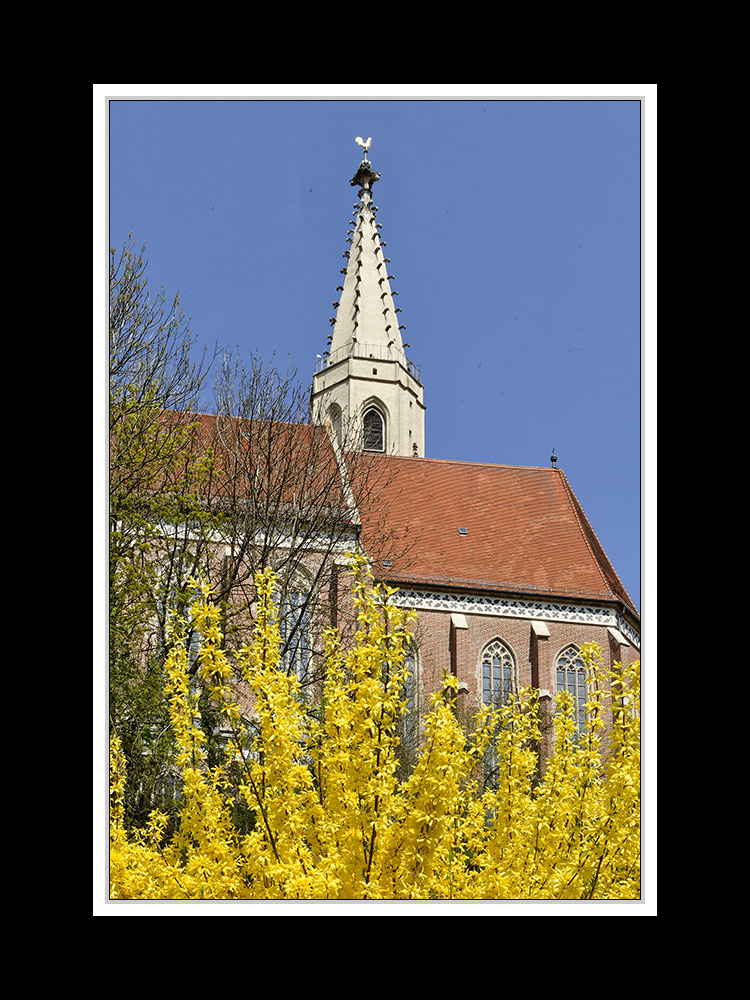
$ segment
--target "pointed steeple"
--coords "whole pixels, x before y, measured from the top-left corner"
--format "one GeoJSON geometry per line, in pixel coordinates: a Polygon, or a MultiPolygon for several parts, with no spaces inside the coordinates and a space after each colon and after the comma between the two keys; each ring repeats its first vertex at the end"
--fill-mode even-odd
{"type": "Polygon", "coordinates": [[[348,247],[343,256],[346,262],[343,284],[340,289],[330,348],[331,357],[352,344],[367,345],[377,348],[377,356],[384,350],[406,362],[396,304],[390,282],[394,276],[389,273],[389,260],[385,252],[386,245],[380,234],[381,227],[377,220],[377,207],[373,202],[372,187],[381,175],[372,169],[370,161],[365,157],[349,183],[359,189],[359,201],[354,206],[354,215],[347,236],[348,247]]]}
{"type": "Polygon", "coordinates": [[[327,353],[316,368],[311,399],[314,421],[323,422],[327,414],[333,425],[341,426],[341,421],[364,421],[370,409],[378,412],[370,416],[370,423],[382,421],[383,438],[362,432],[362,448],[404,455],[424,455],[424,405],[420,371],[406,358],[401,331],[406,328],[399,321],[401,311],[394,299],[398,292],[392,290],[385,241],[381,239],[381,225],[377,221],[378,208],[373,202],[373,186],[381,176],[373,168],[368,156],[371,138],[365,142],[358,137],[356,141],[364,148],[364,157],[349,184],[358,188],[358,200],[346,239],[347,247],[343,254],[342,281],[337,288],[336,313],[331,319],[332,330],[327,353]],[[371,443],[379,441],[383,444],[370,448],[371,443]]]}

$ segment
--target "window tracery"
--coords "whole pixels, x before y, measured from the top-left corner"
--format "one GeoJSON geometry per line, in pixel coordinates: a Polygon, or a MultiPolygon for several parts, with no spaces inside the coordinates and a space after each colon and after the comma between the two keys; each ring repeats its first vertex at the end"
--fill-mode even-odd
{"type": "Polygon", "coordinates": [[[282,646],[282,668],[288,673],[294,673],[302,685],[307,683],[313,652],[313,638],[311,624],[312,596],[297,585],[296,589],[289,589],[284,596],[279,613],[279,624],[282,646]]]}
{"type": "Polygon", "coordinates": [[[410,749],[414,750],[418,744],[419,732],[419,715],[420,709],[419,700],[417,655],[412,649],[405,654],[404,662],[407,672],[405,683],[405,698],[407,705],[407,712],[403,720],[404,742],[410,749]]]}
{"type": "MultiPolygon", "coordinates": [[[[498,709],[509,702],[516,689],[516,672],[515,659],[509,647],[498,638],[488,643],[483,649],[481,659],[482,681],[482,704],[498,709]]],[[[483,765],[485,785],[497,787],[499,774],[497,745],[493,739],[485,751],[483,765]]]]}
{"type": "Polygon", "coordinates": [[[482,665],[482,699],[484,704],[500,707],[507,703],[515,688],[515,667],[513,655],[507,645],[501,639],[495,639],[484,648],[481,661],[482,665]]]}
{"type": "Polygon", "coordinates": [[[567,691],[572,697],[575,723],[579,734],[583,732],[586,722],[586,701],[587,695],[585,666],[578,645],[570,644],[559,652],[555,660],[557,692],[567,691]]]}
{"type": "Polygon", "coordinates": [[[385,449],[385,424],[383,416],[379,410],[374,406],[370,406],[365,412],[363,422],[363,449],[367,451],[374,451],[383,452],[385,449]]]}

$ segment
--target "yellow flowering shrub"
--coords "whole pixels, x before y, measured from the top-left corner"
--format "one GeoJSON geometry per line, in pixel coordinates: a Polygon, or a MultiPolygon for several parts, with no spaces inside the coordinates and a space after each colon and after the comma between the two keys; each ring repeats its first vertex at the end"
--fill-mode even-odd
{"type": "Polygon", "coordinates": [[[124,760],[116,734],[111,739],[110,854],[110,898],[123,899],[638,899],[640,892],[640,795],[639,664],[616,667],[605,679],[599,647],[590,642],[580,651],[588,672],[587,728],[577,734],[570,695],[559,696],[553,752],[540,779],[537,750],[541,732],[535,691],[524,690],[501,710],[483,706],[468,737],[453,710],[457,679],[447,675],[442,690],[433,696],[416,764],[406,781],[397,779],[399,722],[407,711],[405,652],[409,645],[411,613],[392,604],[392,589],[374,584],[360,561],[356,565],[354,593],[359,625],[353,645],[344,649],[334,629],[325,634],[326,678],[319,700],[311,704],[302,697],[297,677],[280,668],[281,639],[276,615],[274,574],[269,570],[256,576],[258,613],[252,642],[233,655],[253,699],[254,726],[248,730],[231,689],[232,664],[223,644],[219,612],[200,583],[190,622],[202,635],[199,678],[232,735],[224,764],[209,768],[185,646],[185,621],[172,621],[170,651],[166,666],[170,717],[177,745],[183,795],[176,831],[167,835],[167,816],[156,811],[143,830],[126,831],[123,819],[124,760]],[[501,776],[495,788],[481,786],[482,761],[491,740],[501,776]],[[236,794],[255,819],[250,832],[241,832],[231,819],[236,794]],[[607,754],[602,751],[603,710],[606,686],[615,709],[607,754]]]}

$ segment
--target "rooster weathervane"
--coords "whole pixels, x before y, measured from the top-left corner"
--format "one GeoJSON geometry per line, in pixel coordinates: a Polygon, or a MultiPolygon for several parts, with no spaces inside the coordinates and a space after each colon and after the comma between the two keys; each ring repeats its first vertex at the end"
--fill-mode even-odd
{"type": "Polygon", "coordinates": [[[368,137],[366,141],[360,136],[355,137],[355,142],[363,148],[365,159],[367,159],[369,147],[372,141],[372,137],[368,137]]]}

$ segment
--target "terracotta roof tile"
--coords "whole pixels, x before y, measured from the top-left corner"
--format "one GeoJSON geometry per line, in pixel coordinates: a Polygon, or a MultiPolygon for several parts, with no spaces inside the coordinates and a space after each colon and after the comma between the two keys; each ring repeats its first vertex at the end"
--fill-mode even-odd
{"type": "Polygon", "coordinates": [[[345,495],[336,456],[326,429],[316,425],[275,421],[250,420],[204,413],[166,413],[161,416],[164,421],[174,419],[198,429],[194,447],[204,454],[210,446],[215,449],[217,468],[212,477],[211,488],[215,499],[254,495],[260,510],[265,505],[281,510],[284,504],[294,505],[314,516],[323,517],[329,512],[340,518],[351,513],[349,501],[345,495]]]}
{"type": "MultiPolygon", "coordinates": [[[[351,453],[345,458],[362,525],[361,539],[365,549],[389,581],[439,587],[623,603],[639,618],[633,603],[619,579],[562,470],[550,468],[513,466],[351,453]]],[[[285,503],[287,491],[302,483],[313,497],[320,486],[316,509],[348,507],[329,439],[323,427],[274,423],[269,445],[286,455],[286,462],[272,461],[269,483],[279,478],[284,488],[278,499],[285,503]]],[[[217,417],[195,414],[208,439],[217,439],[217,417]]],[[[245,421],[229,421],[218,435],[226,445],[234,430],[243,437],[245,421]]],[[[267,460],[263,433],[251,435],[251,440],[267,460]]],[[[246,465],[237,479],[226,467],[235,489],[242,491],[246,465]]]]}
{"type": "Polygon", "coordinates": [[[371,526],[366,503],[359,512],[363,522],[363,543],[380,567],[385,557],[393,564],[384,571],[390,580],[484,590],[537,593],[572,598],[622,602],[638,614],[592,529],[564,474],[558,469],[493,465],[439,460],[381,456],[380,460],[388,468],[379,502],[393,533],[386,542],[371,526]]]}

